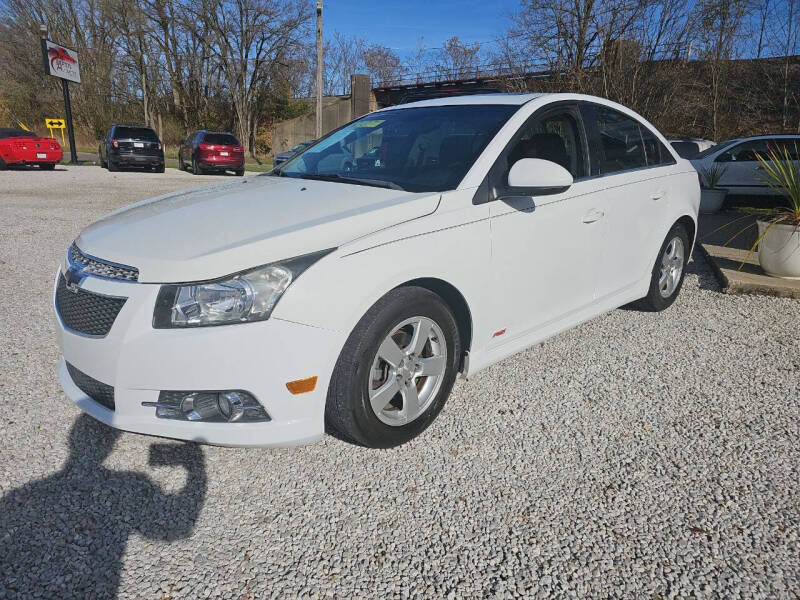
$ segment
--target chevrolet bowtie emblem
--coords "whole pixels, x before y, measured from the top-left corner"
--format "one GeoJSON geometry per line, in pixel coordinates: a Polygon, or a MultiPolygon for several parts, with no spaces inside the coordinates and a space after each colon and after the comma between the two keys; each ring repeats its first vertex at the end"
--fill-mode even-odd
{"type": "Polygon", "coordinates": [[[70,266],[64,274],[67,289],[74,293],[78,292],[80,284],[85,277],[80,269],[79,269],[74,266],[70,266]]]}

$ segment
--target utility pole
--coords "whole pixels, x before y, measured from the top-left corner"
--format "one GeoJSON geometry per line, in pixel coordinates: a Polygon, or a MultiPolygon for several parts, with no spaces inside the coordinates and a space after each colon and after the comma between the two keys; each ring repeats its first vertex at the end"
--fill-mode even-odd
{"type": "Polygon", "coordinates": [[[322,83],[323,61],[323,22],[322,18],[323,6],[323,0],[317,0],[316,9],[316,52],[317,56],[316,75],[316,139],[322,137],[323,130],[322,113],[322,83]]]}

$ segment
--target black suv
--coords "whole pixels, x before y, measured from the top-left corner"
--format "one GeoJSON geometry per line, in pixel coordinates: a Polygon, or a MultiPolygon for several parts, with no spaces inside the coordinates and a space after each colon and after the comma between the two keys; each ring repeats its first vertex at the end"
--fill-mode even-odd
{"type": "Polygon", "coordinates": [[[123,167],[140,167],[160,173],[164,172],[165,167],[163,147],[155,131],[151,128],[142,126],[113,124],[110,128],[105,138],[101,139],[98,152],[101,166],[111,171],[117,171],[123,167]]]}

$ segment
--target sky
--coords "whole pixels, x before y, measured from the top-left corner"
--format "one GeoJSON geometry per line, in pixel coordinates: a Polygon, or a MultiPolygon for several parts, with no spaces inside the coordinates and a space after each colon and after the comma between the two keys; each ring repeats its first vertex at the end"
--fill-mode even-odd
{"type": "Polygon", "coordinates": [[[508,28],[510,15],[520,7],[520,0],[404,0],[396,1],[354,0],[324,0],[323,22],[326,38],[336,31],[349,35],[356,35],[372,43],[379,43],[394,49],[403,60],[416,53],[418,37],[423,37],[426,48],[439,47],[446,40],[456,34],[464,42],[485,42],[502,36],[508,28]]]}

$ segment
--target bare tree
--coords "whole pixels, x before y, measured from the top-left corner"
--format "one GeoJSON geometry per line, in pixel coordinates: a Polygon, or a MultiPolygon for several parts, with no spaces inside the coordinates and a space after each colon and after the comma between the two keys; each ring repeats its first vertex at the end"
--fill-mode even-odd
{"type": "Polygon", "coordinates": [[[394,51],[387,47],[379,44],[373,44],[363,49],[362,59],[364,67],[375,85],[386,85],[401,78],[406,71],[399,57],[394,51]]]}
{"type": "Polygon", "coordinates": [[[481,49],[479,43],[466,43],[461,41],[458,36],[453,36],[447,40],[437,52],[435,66],[441,79],[456,79],[473,76],[479,65],[481,49]]]}

